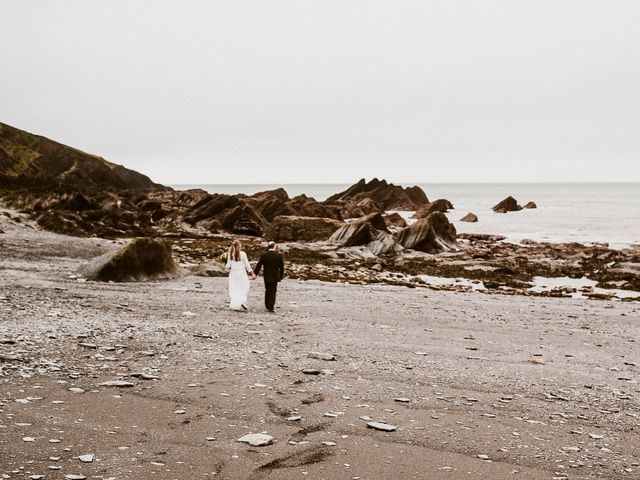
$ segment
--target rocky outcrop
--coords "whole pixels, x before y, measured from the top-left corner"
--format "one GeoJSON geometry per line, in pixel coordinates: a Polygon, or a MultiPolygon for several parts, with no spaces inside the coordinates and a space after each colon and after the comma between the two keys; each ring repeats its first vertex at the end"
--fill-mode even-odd
{"type": "Polygon", "coordinates": [[[461,218],[460,221],[467,222],[472,222],[470,223],[478,222],[478,218],[475,214],[471,213],[468,213],[468,214],[461,218]]]}
{"type": "Polygon", "coordinates": [[[444,251],[449,251],[457,249],[456,230],[443,213],[436,212],[397,233],[396,236],[399,242],[403,247],[430,253],[438,253],[444,251]]]}
{"type": "Polygon", "coordinates": [[[493,211],[497,213],[503,213],[522,210],[522,208],[512,196],[509,196],[499,203],[492,208],[493,211]]]}
{"type": "Polygon", "coordinates": [[[165,240],[149,238],[138,238],[121,247],[96,258],[79,268],[79,272],[82,276],[90,280],[124,282],[129,281],[143,281],[159,279],[173,278],[179,274],[179,267],[172,257],[171,247],[165,240]]]}
{"type": "Polygon", "coordinates": [[[284,241],[288,242],[293,241],[321,241],[326,240],[343,225],[343,222],[326,218],[295,216],[276,216],[266,229],[265,235],[268,239],[280,242],[284,241]]]}
{"type": "Polygon", "coordinates": [[[368,183],[364,178],[346,190],[328,198],[325,203],[342,205],[344,211],[363,212],[368,209],[366,213],[370,213],[374,210],[380,212],[388,210],[416,210],[423,205],[429,203],[427,196],[421,188],[416,186],[405,188],[375,178],[368,183]]]}
{"type": "Polygon", "coordinates": [[[531,201],[527,203],[522,207],[525,209],[536,209],[537,207],[536,203],[532,201],[531,201]]]}
{"type": "Polygon", "coordinates": [[[145,190],[169,189],[151,181],[147,176],[108,161],[100,157],[86,153],[43,137],[0,123],[0,189],[28,188],[43,191],[59,190],[64,191],[94,191],[98,189],[119,190],[145,190]]]}
{"type": "Polygon", "coordinates": [[[439,199],[422,206],[413,216],[413,218],[426,218],[431,214],[435,212],[440,212],[445,213],[449,210],[454,208],[451,202],[445,199],[439,199]]]}

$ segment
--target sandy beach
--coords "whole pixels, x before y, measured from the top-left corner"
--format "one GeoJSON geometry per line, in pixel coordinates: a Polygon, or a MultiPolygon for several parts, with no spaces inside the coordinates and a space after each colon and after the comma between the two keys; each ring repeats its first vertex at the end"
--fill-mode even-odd
{"type": "Polygon", "coordinates": [[[73,275],[80,263],[114,246],[112,241],[69,237],[41,231],[25,218],[19,224],[2,215],[0,241],[0,471],[2,478],[184,479],[188,478],[317,479],[547,479],[636,478],[640,469],[639,308],[637,302],[493,295],[378,285],[354,285],[285,279],[280,289],[276,314],[264,313],[260,279],[252,285],[249,313],[235,313],[227,309],[226,279],[188,276],[170,281],[120,284],[79,281],[73,275]],[[273,437],[271,445],[256,447],[237,441],[246,434],[264,432],[273,437]],[[397,427],[389,432],[367,428],[372,421],[397,427]],[[117,380],[126,382],[119,388],[104,383],[117,380]]]}

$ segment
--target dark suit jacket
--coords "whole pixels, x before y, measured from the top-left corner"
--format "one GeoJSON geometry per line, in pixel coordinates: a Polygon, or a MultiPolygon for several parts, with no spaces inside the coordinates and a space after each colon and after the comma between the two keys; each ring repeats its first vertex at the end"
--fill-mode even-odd
{"type": "Polygon", "coordinates": [[[276,251],[268,250],[262,254],[254,270],[255,275],[259,274],[264,265],[264,273],[263,277],[265,282],[280,282],[284,276],[284,262],[282,254],[276,251]]]}

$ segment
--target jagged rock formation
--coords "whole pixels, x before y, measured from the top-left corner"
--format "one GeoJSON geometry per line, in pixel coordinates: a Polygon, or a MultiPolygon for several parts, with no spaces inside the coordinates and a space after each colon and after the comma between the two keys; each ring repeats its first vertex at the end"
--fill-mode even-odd
{"type": "Polygon", "coordinates": [[[536,203],[532,201],[529,202],[522,207],[525,209],[536,209],[537,207],[536,203]]]}
{"type": "Polygon", "coordinates": [[[172,278],[179,274],[179,267],[173,259],[170,246],[165,240],[149,238],[137,238],[123,246],[105,254],[95,258],[88,263],[80,267],[79,272],[82,276],[90,280],[122,282],[172,278]]]}
{"type": "Polygon", "coordinates": [[[475,214],[471,213],[468,213],[468,214],[461,218],[460,221],[467,222],[472,222],[470,223],[478,222],[478,218],[475,214]]]}
{"type": "Polygon", "coordinates": [[[397,233],[398,242],[404,247],[429,253],[438,253],[444,251],[448,251],[457,249],[456,230],[443,213],[436,212],[397,233]]]}
{"type": "Polygon", "coordinates": [[[391,210],[416,210],[429,203],[427,196],[421,188],[416,186],[405,188],[374,178],[368,183],[364,178],[346,190],[330,197],[326,200],[325,204],[334,204],[342,206],[343,215],[347,218],[353,218],[362,215],[354,215],[354,213],[366,214],[391,210]]]}

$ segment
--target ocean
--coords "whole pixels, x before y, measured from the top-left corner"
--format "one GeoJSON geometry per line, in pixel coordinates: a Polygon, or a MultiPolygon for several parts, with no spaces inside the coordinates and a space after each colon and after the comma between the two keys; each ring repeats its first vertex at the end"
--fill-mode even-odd
{"type": "MultiPolygon", "coordinates": [[[[519,242],[525,239],[548,242],[608,243],[612,248],[623,248],[632,244],[640,245],[640,183],[556,183],[534,184],[521,183],[505,184],[418,184],[426,193],[430,200],[445,198],[452,202],[455,208],[446,215],[455,226],[458,232],[499,234],[507,237],[508,241],[519,242]],[[533,200],[539,208],[504,214],[494,213],[490,208],[510,194],[522,205],[533,200]],[[476,223],[459,222],[460,218],[470,212],[476,214],[480,220],[476,223]]],[[[200,188],[212,193],[247,194],[283,187],[291,197],[304,193],[318,200],[324,200],[333,194],[348,188],[348,184],[292,184],[208,185],[171,185],[177,189],[200,188]]]]}

